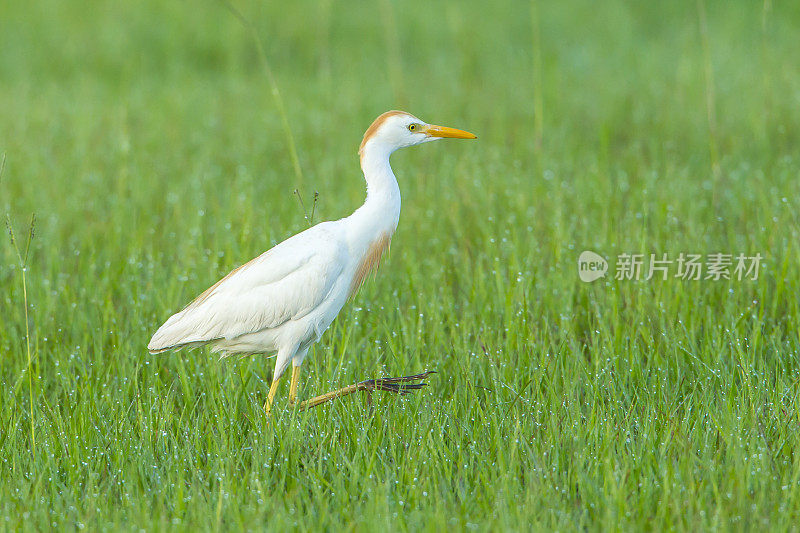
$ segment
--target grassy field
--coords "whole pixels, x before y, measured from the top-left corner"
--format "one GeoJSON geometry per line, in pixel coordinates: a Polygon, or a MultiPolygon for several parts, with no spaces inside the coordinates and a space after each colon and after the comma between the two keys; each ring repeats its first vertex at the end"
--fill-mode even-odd
{"type": "Polygon", "coordinates": [[[7,212],[23,249],[31,213],[37,216],[26,272],[30,352],[28,359],[22,272],[10,239],[0,238],[0,529],[264,529],[395,530],[796,529],[800,515],[800,217],[800,72],[797,61],[800,8],[793,2],[467,2],[304,2],[237,4],[261,37],[296,145],[301,172],[293,167],[282,117],[252,35],[220,2],[6,2],[0,5],[0,151],[8,158],[0,183],[0,215],[7,212]],[[403,108],[427,120],[474,131],[478,142],[443,142],[399,152],[392,160],[403,194],[402,218],[387,261],[310,353],[300,396],[309,397],[368,377],[436,370],[428,389],[412,397],[378,397],[373,411],[353,396],[302,414],[287,407],[284,384],[269,425],[261,413],[274,362],[262,357],[219,362],[206,351],[148,356],[146,342],[164,319],[226,272],[308,225],[294,189],[309,207],[317,191],[316,221],[346,216],[364,200],[356,150],[364,130],[379,112],[403,108]],[[758,280],[619,280],[579,281],[576,259],[586,249],[613,260],[620,254],[740,253],[764,256],[758,280]]]}

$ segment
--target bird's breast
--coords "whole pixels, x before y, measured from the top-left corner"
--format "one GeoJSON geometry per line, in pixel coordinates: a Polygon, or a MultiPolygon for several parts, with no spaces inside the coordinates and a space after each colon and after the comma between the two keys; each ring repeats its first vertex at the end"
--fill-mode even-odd
{"type": "Polygon", "coordinates": [[[357,264],[356,268],[351,281],[348,297],[352,297],[363,284],[367,276],[377,268],[383,255],[389,247],[392,234],[388,232],[384,232],[375,239],[371,241],[357,264]]]}

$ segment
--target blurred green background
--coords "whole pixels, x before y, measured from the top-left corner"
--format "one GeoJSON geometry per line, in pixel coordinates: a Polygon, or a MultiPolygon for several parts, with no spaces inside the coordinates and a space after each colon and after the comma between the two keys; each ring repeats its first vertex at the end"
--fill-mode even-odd
{"type": "Polygon", "coordinates": [[[38,217],[27,272],[32,363],[28,365],[20,268],[9,239],[0,240],[0,451],[0,528],[322,528],[477,529],[795,527],[800,508],[797,414],[800,228],[797,214],[800,126],[800,4],[793,2],[458,2],[352,2],[234,3],[260,35],[297,147],[302,176],[294,172],[282,119],[254,39],[222,2],[41,2],[0,4],[0,151],[8,158],[0,183],[0,212],[7,213],[21,242],[31,213],[38,217]],[[403,196],[403,214],[388,260],[341,316],[309,357],[305,397],[367,377],[436,368],[440,373],[423,396],[381,402],[372,413],[353,400],[299,415],[288,408],[270,425],[260,415],[273,362],[258,357],[219,364],[204,351],[149,357],[145,343],[163,320],[226,272],[307,225],[295,188],[309,209],[317,191],[316,220],[346,217],[364,198],[356,150],[366,127],[381,112],[395,108],[479,135],[475,144],[447,142],[401,152],[392,158],[403,196]],[[765,267],[757,281],[579,282],[575,262],[585,248],[611,259],[620,253],[762,253],[765,267]]]}

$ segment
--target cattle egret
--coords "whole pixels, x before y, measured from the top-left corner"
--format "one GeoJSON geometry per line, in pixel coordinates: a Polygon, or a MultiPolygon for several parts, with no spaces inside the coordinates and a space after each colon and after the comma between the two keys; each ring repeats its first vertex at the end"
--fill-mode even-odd
{"type": "MultiPolygon", "coordinates": [[[[224,356],[236,354],[277,354],[274,372],[265,408],[268,417],[281,378],[290,362],[293,366],[289,403],[295,403],[301,366],[310,348],[330,325],[349,298],[356,293],[370,272],[376,269],[398,224],[401,206],[400,190],[389,161],[391,154],[397,149],[445,138],[474,139],[475,135],[458,129],[428,124],[405,111],[389,111],[379,116],[366,131],[359,149],[360,162],[367,187],[366,201],[347,218],[319,223],[287,239],[256,258],[232,271],[167,320],[154,334],[148,346],[152,354],[180,348],[207,345],[224,356]]],[[[383,390],[402,393],[421,387],[427,372],[413,376],[369,380],[307,400],[299,407],[308,408],[359,390],[383,390]]]]}

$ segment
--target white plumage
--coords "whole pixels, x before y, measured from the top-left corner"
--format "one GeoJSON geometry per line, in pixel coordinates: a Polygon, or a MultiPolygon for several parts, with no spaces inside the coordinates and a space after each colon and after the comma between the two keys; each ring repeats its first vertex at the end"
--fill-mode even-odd
{"type": "MultiPolygon", "coordinates": [[[[472,134],[459,130],[427,124],[406,112],[390,111],[377,118],[366,132],[359,151],[363,173],[367,183],[366,202],[350,216],[339,220],[320,223],[282,242],[253,260],[234,270],[165,322],[154,334],[148,346],[151,353],[206,344],[224,354],[278,353],[267,407],[268,411],[278,381],[291,361],[298,372],[311,345],[317,341],[339,313],[346,301],[358,288],[372,269],[376,268],[398,224],[401,202],[399,187],[389,164],[389,157],[396,149],[446,137],[475,138],[472,134]]],[[[293,375],[291,398],[293,402],[296,392],[296,376],[293,375]]]]}

